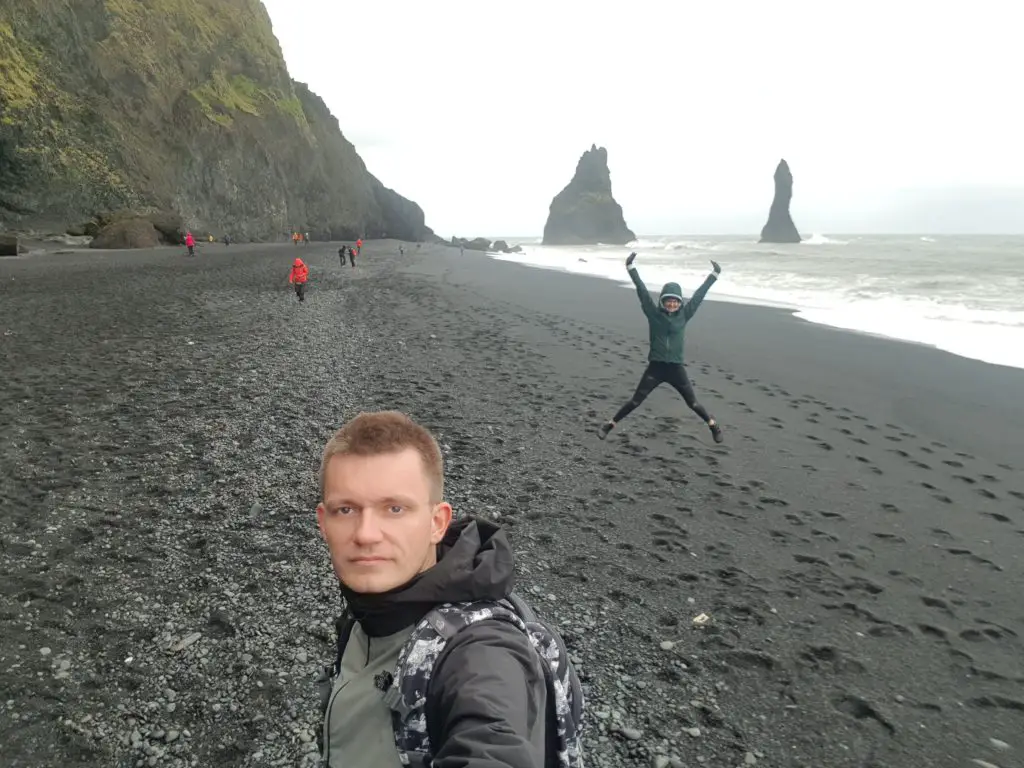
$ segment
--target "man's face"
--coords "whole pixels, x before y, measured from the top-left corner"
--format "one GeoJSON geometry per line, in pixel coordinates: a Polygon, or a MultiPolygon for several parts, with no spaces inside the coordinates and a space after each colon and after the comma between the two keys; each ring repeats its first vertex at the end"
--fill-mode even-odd
{"type": "Polygon", "coordinates": [[[397,452],[368,456],[334,456],[329,461],[324,472],[324,499],[317,509],[318,525],[330,551],[334,569],[339,579],[353,591],[366,594],[382,593],[402,585],[436,563],[436,546],[443,538],[452,517],[451,507],[445,502],[432,502],[431,484],[419,453],[410,447],[397,452]]]}

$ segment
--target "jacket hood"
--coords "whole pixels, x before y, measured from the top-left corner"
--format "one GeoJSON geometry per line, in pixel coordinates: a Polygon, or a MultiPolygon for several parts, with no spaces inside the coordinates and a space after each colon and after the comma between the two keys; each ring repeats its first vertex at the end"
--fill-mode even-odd
{"type": "Polygon", "coordinates": [[[296,258],[294,261],[293,266],[298,267],[303,266],[303,262],[300,258],[296,258]]]}
{"type": "Polygon", "coordinates": [[[493,522],[471,517],[452,523],[438,547],[438,563],[400,587],[385,593],[373,594],[355,593],[342,584],[341,590],[352,613],[369,636],[380,636],[390,634],[416,622],[434,607],[442,603],[481,600],[496,600],[506,597],[512,590],[514,582],[514,555],[505,532],[493,522]]]}
{"type": "Polygon", "coordinates": [[[681,288],[679,284],[674,282],[667,282],[662,289],[659,298],[659,305],[667,298],[675,298],[682,302],[683,302],[683,298],[681,288]]]}

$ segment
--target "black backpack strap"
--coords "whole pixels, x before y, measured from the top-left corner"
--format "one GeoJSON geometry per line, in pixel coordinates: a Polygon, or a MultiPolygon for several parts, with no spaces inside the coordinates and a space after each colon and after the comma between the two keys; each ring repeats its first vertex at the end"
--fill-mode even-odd
{"type": "Polygon", "coordinates": [[[512,607],[516,614],[526,623],[536,622],[538,618],[532,607],[520,596],[516,592],[512,592],[505,598],[512,607]]]}

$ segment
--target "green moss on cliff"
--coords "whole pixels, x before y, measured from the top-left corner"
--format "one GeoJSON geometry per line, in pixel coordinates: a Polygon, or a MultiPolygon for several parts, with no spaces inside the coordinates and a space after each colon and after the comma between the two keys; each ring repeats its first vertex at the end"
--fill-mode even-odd
{"type": "Polygon", "coordinates": [[[152,65],[181,57],[186,65],[190,56],[210,51],[225,50],[243,51],[252,66],[265,72],[279,72],[284,69],[284,59],[265,12],[260,4],[244,0],[221,0],[215,3],[204,0],[105,0],[105,7],[114,19],[107,44],[130,51],[128,61],[138,61],[142,56],[152,65]],[[171,23],[157,25],[152,23],[156,17],[171,23]]]}
{"type": "Polygon", "coordinates": [[[415,239],[423,233],[423,214],[419,207],[382,187],[365,166],[321,100],[290,78],[264,6],[257,0],[0,0],[0,205],[24,220],[91,215],[99,210],[136,207],[175,208],[193,225],[229,229],[241,237],[270,237],[297,226],[323,237],[379,236],[385,232],[415,239]]]}
{"type": "Polygon", "coordinates": [[[285,95],[277,88],[264,88],[254,81],[242,75],[236,75],[230,78],[218,71],[212,79],[203,85],[190,91],[190,95],[198,102],[207,118],[220,125],[227,127],[233,124],[235,115],[239,112],[258,117],[266,115],[271,111],[277,111],[291,116],[304,124],[305,118],[301,104],[294,94],[285,95]]]}
{"type": "MultiPolygon", "coordinates": [[[[30,46],[17,42],[10,24],[0,22],[0,100],[8,110],[18,110],[26,108],[36,100],[36,85],[39,79],[38,62],[40,55],[38,51],[30,46]]],[[[3,122],[10,124],[14,118],[5,111],[2,117],[3,122]]]]}

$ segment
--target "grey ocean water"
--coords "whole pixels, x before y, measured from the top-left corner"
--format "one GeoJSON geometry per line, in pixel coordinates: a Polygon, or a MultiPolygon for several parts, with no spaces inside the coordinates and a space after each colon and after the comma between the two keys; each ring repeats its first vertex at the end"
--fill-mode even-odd
{"type": "Polygon", "coordinates": [[[603,277],[629,285],[622,258],[631,250],[637,251],[641,276],[652,288],[672,279],[684,283],[684,290],[693,290],[706,275],[710,258],[722,263],[723,275],[710,297],[787,308],[805,320],[937,347],[951,353],[996,364],[1024,368],[1024,236],[923,236],[814,235],[797,245],[758,244],[752,237],[672,236],[642,237],[629,246],[544,247],[536,240],[509,239],[523,244],[524,254],[495,256],[535,266],[603,277]]]}

